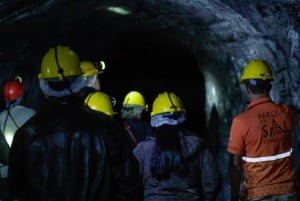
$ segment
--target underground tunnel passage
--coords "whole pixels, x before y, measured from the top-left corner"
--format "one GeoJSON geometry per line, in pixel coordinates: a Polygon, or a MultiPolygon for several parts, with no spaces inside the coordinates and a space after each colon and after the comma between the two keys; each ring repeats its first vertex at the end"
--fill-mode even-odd
{"type": "MultiPolygon", "coordinates": [[[[29,106],[38,109],[40,102],[40,93],[36,75],[40,66],[41,58],[48,48],[59,44],[70,45],[79,55],[81,60],[105,60],[107,67],[104,74],[100,76],[102,90],[113,96],[117,99],[117,110],[120,110],[122,100],[127,91],[135,89],[144,93],[147,101],[150,105],[157,93],[166,90],[175,91],[182,99],[183,103],[187,110],[188,127],[198,132],[208,140],[218,155],[218,162],[222,171],[223,185],[218,201],[229,200],[229,187],[226,174],[227,160],[226,146],[228,141],[230,124],[233,116],[245,108],[246,102],[240,91],[238,80],[244,65],[249,59],[261,56],[273,65],[273,70],[277,74],[273,86],[272,96],[276,102],[287,102],[299,108],[299,35],[299,16],[292,10],[300,7],[295,0],[285,4],[274,1],[258,2],[219,1],[215,3],[207,1],[189,1],[180,3],[170,0],[163,3],[149,0],[138,3],[133,1],[116,1],[111,5],[123,5],[132,10],[132,15],[121,15],[108,11],[111,2],[98,3],[94,1],[72,3],[53,1],[33,1],[27,5],[21,4],[17,1],[5,4],[1,8],[1,45],[0,82],[2,87],[5,80],[12,79],[15,75],[20,74],[29,88],[27,92],[26,100],[29,106]]],[[[2,97],[1,108],[4,109],[5,105],[2,97]]]]}
{"type": "MultiPolygon", "coordinates": [[[[129,90],[136,90],[142,92],[145,96],[147,102],[151,104],[156,95],[164,91],[172,91],[177,93],[182,99],[186,108],[190,126],[199,131],[205,129],[205,113],[204,109],[205,95],[205,90],[204,81],[201,72],[198,68],[197,61],[191,51],[183,45],[178,44],[177,39],[172,37],[172,33],[165,33],[160,31],[148,29],[148,30],[143,27],[136,27],[135,30],[126,30],[126,33],[121,33],[117,40],[106,49],[105,60],[107,64],[107,68],[101,79],[103,90],[116,97],[118,106],[120,109],[123,98],[129,90]]],[[[203,56],[203,61],[205,60],[205,56],[203,56]]]]}

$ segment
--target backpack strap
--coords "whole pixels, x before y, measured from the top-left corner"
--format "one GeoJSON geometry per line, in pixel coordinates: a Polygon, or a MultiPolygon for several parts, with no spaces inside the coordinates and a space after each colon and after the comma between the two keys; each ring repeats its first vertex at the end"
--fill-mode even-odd
{"type": "Polygon", "coordinates": [[[125,120],[123,123],[123,125],[125,129],[129,135],[131,139],[132,139],[135,144],[138,144],[138,142],[135,137],[131,130],[131,129],[129,125],[125,120]]]}

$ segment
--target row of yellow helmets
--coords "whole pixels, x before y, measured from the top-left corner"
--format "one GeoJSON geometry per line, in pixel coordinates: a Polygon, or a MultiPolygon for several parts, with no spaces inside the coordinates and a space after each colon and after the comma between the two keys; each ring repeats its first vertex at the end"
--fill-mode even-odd
{"type": "MultiPolygon", "coordinates": [[[[59,45],[54,48],[50,48],[41,60],[41,71],[38,75],[39,79],[64,79],[64,77],[68,77],[82,75],[86,77],[96,74],[104,73],[105,63],[101,61],[97,65],[89,61],[84,61],[80,62],[78,55],[71,49],[67,46],[61,46],[59,45]]],[[[164,113],[185,112],[185,110],[179,97],[172,92],[164,92],[159,94],[153,102],[151,116],[152,116],[164,113]]],[[[254,59],[247,64],[240,79],[240,82],[250,79],[260,79],[268,81],[272,81],[273,79],[269,65],[264,61],[258,59],[254,59]]],[[[112,102],[110,96],[102,92],[98,91],[91,94],[85,99],[85,104],[94,110],[110,115],[117,114],[113,110],[112,102]]],[[[142,94],[136,91],[131,91],[124,97],[123,105],[135,105],[144,107],[147,111],[147,106],[143,97],[142,94]]]]}
{"type": "MultiPolygon", "coordinates": [[[[38,76],[39,79],[63,79],[67,77],[78,76],[82,75],[86,77],[97,74],[103,73],[105,68],[105,63],[101,61],[97,63],[94,63],[90,61],[80,61],[80,59],[76,52],[75,52],[67,46],[58,45],[58,46],[49,49],[42,59],[41,64],[41,70],[38,76]]],[[[159,94],[156,98],[153,103],[152,109],[151,116],[160,114],[164,113],[185,112],[185,110],[179,97],[178,97],[172,92],[164,92],[159,94]]],[[[83,103],[91,109],[105,114],[111,116],[118,113],[113,110],[113,106],[112,101],[110,96],[105,93],[100,91],[96,91],[88,95],[83,103]]],[[[123,102],[123,106],[143,106],[147,111],[148,107],[143,96],[140,92],[136,91],[130,91],[125,97],[123,102]]]]}
{"type": "MultiPolygon", "coordinates": [[[[153,102],[151,116],[157,115],[161,114],[166,113],[185,112],[181,99],[172,92],[166,92],[161,93],[157,96],[153,102]]],[[[97,91],[88,95],[88,96],[85,100],[84,104],[88,106],[91,109],[96,111],[101,112],[107,115],[112,116],[118,113],[113,110],[113,105],[110,96],[101,91],[97,91]]],[[[123,102],[123,106],[142,106],[146,111],[148,106],[145,102],[143,95],[137,91],[130,91],[125,97],[123,102]]]]}

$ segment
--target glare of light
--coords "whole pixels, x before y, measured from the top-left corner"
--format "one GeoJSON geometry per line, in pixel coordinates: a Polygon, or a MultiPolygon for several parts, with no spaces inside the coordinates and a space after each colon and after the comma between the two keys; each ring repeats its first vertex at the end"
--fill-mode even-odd
{"type": "Polygon", "coordinates": [[[217,92],[216,88],[215,83],[211,82],[213,81],[208,81],[207,84],[207,94],[208,100],[211,105],[216,104],[218,103],[218,99],[217,92]]]}
{"type": "Polygon", "coordinates": [[[215,102],[217,102],[217,96],[215,86],[212,86],[211,89],[211,95],[215,102]]]}
{"type": "Polygon", "coordinates": [[[10,148],[13,140],[14,134],[15,133],[8,132],[7,131],[4,135],[7,142],[9,146],[10,148]]]}
{"type": "Polygon", "coordinates": [[[122,15],[129,15],[131,13],[130,10],[127,9],[123,7],[117,7],[109,6],[111,7],[107,7],[106,10],[107,10],[114,13],[122,15]]]}
{"type": "Polygon", "coordinates": [[[210,118],[211,109],[214,107],[219,110],[220,103],[219,98],[219,90],[218,85],[214,76],[209,72],[205,72],[205,76],[206,80],[205,82],[206,94],[206,105],[205,109],[207,116],[207,120],[211,119],[210,118]]]}
{"type": "Polygon", "coordinates": [[[100,61],[100,65],[101,65],[103,72],[105,70],[106,66],[104,61],[100,61]]]}

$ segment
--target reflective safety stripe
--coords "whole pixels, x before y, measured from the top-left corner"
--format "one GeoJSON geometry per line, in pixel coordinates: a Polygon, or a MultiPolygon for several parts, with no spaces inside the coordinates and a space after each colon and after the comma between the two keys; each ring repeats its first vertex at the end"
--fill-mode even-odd
{"type": "Polygon", "coordinates": [[[243,156],[242,159],[247,162],[254,162],[252,163],[261,162],[272,161],[285,158],[288,157],[290,157],[292,152],[292,148],[290,151],[276,155],[272,156],[267,156],[254,158],[252,157],[247,157],[243,156]]]}

